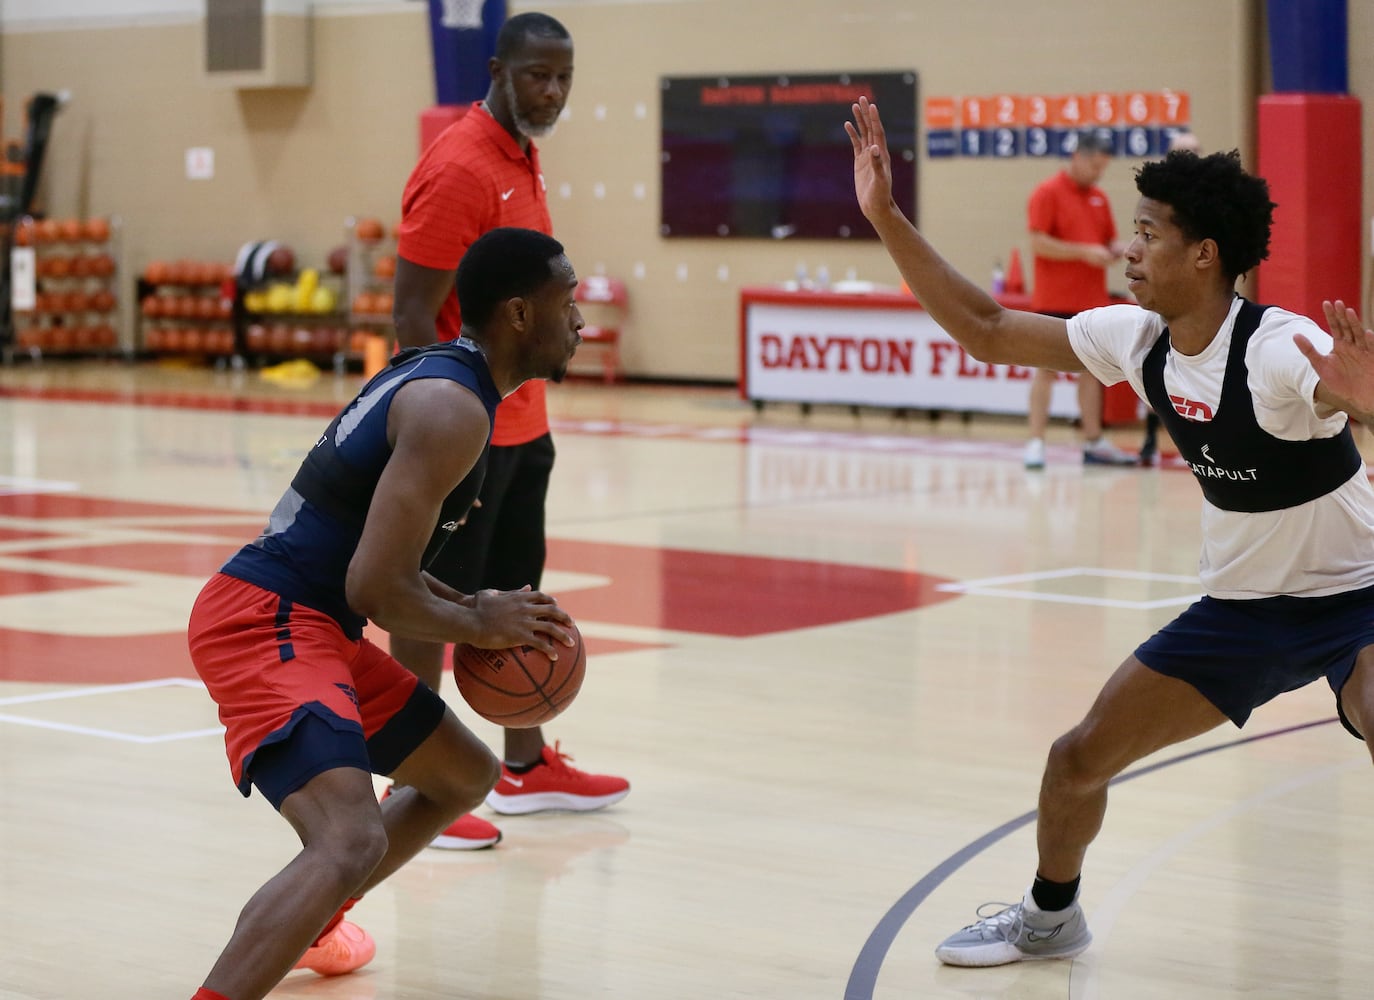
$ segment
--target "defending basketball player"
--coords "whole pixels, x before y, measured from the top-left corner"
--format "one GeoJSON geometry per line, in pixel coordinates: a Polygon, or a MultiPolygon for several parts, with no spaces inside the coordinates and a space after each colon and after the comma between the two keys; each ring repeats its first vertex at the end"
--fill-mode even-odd
{"type": "Polygon", "coordinates": [[[1110,779],[1144,756],[1230,721],[1241,727],[1254,708],[1289,690],[1325,677],[1347,729],[1361,739],[1374,732],[1374,492],[1351,436],[1347,414],[1367,423],[1374,408],[1374,337],[1341,302],[1324,304],[1332,336],[1305,317],[1252,303],[1235,294],[1236,280],[1267,257],[1273,207],[1265,181],[1243,172],[1237,152],[1200,157],[1182,150],[1138,168],[1134,237],[1125,250],[1125,278],[1139,304],[1093,309],[1066,320],[1004,309],[942,259],[894,205],[886,137],[876,108],[862,99],[845,127],[852,138],[857,199],[907,283],[935,321],[980,361],[1090,372],[1107,385],[1126,380],[1158,413],[1203,490],[1201,577],[1206,595],[1136,649],[1114,672],[1081,723],[1052,744],[1042,781],[1037,822],[1038,868],[1022,900],[955,933],[936,948],[938,959],[950,965],[989,966],[1028,959],[1071,958],[1092,941],[1078,896],[1083,861],[1103,822],[1110,779]]]}
{"type": "Polygon", "coordinates": [[[482,801],[501,774],[498,760],[414,674],[362,636],[368,618],[392,634],[498,649],[524,644],[551,655],[572,645],[569,615],[538,591],[458,593],[423,572],[478,496],[496,404],[528,378],[561,379],[578,344],[582,319],[573,297],[577,279],[560,243],[541,232],[495,229],[474,243],[457,270],[457,289],[464,315],[462,338],[401,353],[340,413],[314,445],[259,538],[239,551],[203,589],[190,618],[189,641],[193,663],[219,707],[233,780],[245,797],[255,785],[299,834],[303,850],[248,901],[229,942],[193,1000],[259,1000],[294,967],[329,975],[350,972],[372,960],[376,946],[366,931],[342,918],[355,901],[417,853],[444,827],[482,801]],[[378,805],[370,776],[390,775],[406,787],[378,805]]]}

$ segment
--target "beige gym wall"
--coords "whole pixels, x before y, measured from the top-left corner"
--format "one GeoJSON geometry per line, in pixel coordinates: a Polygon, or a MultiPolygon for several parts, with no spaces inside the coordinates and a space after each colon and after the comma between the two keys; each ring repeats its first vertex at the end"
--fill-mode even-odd
{"type": "MultiPolygon", "coordinates": [[[[890,284],[898,278],[876,243],[662,239],[658,234],[658,85],[660,76],[915,69],[921,96],[1177,89],[1191,94],[1194,125],[1207,149],[1238,147],[1250,159],[1260,35],[1258,0],[1155,0],[1147,18],[1128,0],[1064,0],[1046,5],[989,0],[668,0],[632,3],[566,0],[541,4],[512,2],[511,12],[543,8],[565,22],[576,38],[577,76],[568,121],[543,145],[553,218],[579,270],[623,275],[629,282],[633,316],[624,355],[631,375],[734,381],[738,371],[738,290],[743,285],[787,280],[799,264],[890,284]]],[[[311,17],[314,75],[309,88],[235,91],[211,86],[200,71],[200,25],[193,23],[6,31],[0,40],[6,135],[18,134],[23,97],[39,90],[70,89],[74,99],[57,118],[42,192],[47,210],[56,216],[115,213],[124,219],[126,272],[132,274],[154,258],[195,257],[228,260],[246,240],[271,237],[291,244],[304,264],[318,264],[340,239],[349,214],[396,219],[401,189],[417,151],[417,115],[433,101],[426,8],[418,3],[311,17]],[[215,149],[214,180],[186,180],[183,153],[196,145],[215,149]]],[[[994,260],[1024,246],[1024,206],[1029,190],[1057,164],[1023,158],[1003,161],[928,160],[917,163],[922,228],[967,274],[985,283],[994,260]]],[[[1112,166],[1104,182],[1125,232],[1134,200],[1130,159],[1112,166]]],[[[1352,82],[1370,82],[1374,68],[1352,44],[1352,82]]],[[[1374,15],[1354,4],[1351,29],[1374,33],[1374,15]]]]}

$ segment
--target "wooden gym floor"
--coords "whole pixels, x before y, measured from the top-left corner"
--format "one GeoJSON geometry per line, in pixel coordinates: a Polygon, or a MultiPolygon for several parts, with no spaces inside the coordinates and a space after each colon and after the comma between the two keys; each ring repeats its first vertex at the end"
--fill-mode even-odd
{"type": "MultiPolygon", "coordinates": [[[[570,383],[550,391],[559,456],[551,493],[549,570],[545,583],[578,618],[592,657],[579,702],[546,730],[582,767],[630,776],[632,795],[603,813],[499,818],[506,839],[492,851],[426,852],[354,911],[380,945],[371,967],[333,982],[295,973],[273,996],[343,1000],[589,1000],[1043,998],[1367,998],[1374,965],[1365,937],[1374,917],[1369,755],[1336,724],[1330,693],[1315,685],[1259,710],[1243,734],[1227,728],[1158,756],[1120,782],[1085,874],[1083,897],[1097,941],[1080,960],[969,971],[940,968],[931,949],[989,900],[1015,901],[1034,872],[1033,808],[1047,745],[1080,717],[1110,670],[1195,595],[1199,491],[1179,469],[1083,469],[1066,426],[1055,428],[1047,471],[1022,470],[1019,420],[939,420],[776,407],[757,414],[729,391],[570,383]]],[[[257,795],[244,802],[231,786],[212,703],[196,682],[184,646],[184,620],[202,580],[258,528],[310,442],[359,382],[354,376],[285,386],[248,374],[107,363],[0,367],[0,999],[185,1000],[203,978],[248,895],[297,850],[292,834],[257,795]]],[[[476,731],[497,740],[446,685],[444,693],[476,731]]],[[[1138,429],[1115,433],[1134,448],[1138,429]]]]}

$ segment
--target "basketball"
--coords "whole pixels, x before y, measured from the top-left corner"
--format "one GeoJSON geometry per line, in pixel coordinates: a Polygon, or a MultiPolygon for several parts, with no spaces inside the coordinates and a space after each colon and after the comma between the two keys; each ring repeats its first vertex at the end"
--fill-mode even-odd
{"type": "Polygon", "coordinates": [[[331,249],[327,257],[327,267],[332,274],[342,275],[346,273],[348,261],[348,247],[340,245],[331,249]]]}
{"type": "Polygon", "coordinates": [[[534,647],[522,646],[499,650],[480,649],[466,644],[454,646],[453,671],[460,693],[473,710],[489,721],[508,728],[533,728],[548,722],[565,710],[579,692],[585,673],[586,656],[583,639],[575,624],[571,629],[574,647],[559,646],[558,660],[551,660],[534,647]]]}

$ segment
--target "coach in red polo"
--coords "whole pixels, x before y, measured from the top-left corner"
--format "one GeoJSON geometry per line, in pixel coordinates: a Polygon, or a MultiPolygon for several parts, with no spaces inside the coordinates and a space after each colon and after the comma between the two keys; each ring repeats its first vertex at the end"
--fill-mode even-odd
{"type": "MultiPolygon", "coordinates": [[[[553,133],[568,97],[573,77],[573,44],[565,27],[549,15],[525,12],[506,21],[497,37],[488,94],[432,142],[413,171],[403,195],[394,299],[397,336],[403,347],[460,337],[462,316],[454,289],[455,270],[464,252],[481,234],[498,227],[523,227],[553,235],[544,178],[534,140],[553,133]]],[[[429,569],[433,577],[463,593],[540,587],[545,558],[545,501],[554,455],[542,380],[531,380],[501,402],[496,413],[487,475],[477,505],[429,569]]],[[[623,778],[587,773],[572,767],[558,745],[546,746],[541,729],[505,729],[502,776],[486,802],[499,813],[520,814],[550,809],[589,810],[609,805],[627,796],[630,784],[623,778]]],[[[392,636],[391,654],[438,691],[445,667],[443,644],[392,636]]],[[[491,846],[502,837],[495,825],[467,814],[434,841],[436,848],[469,849],[491,846]]]]}

